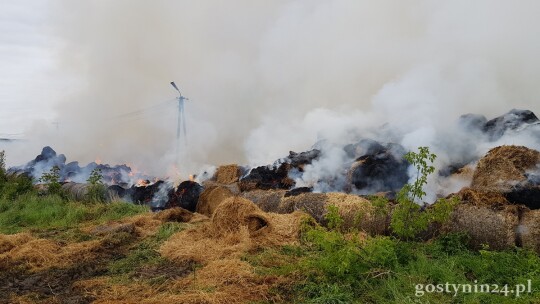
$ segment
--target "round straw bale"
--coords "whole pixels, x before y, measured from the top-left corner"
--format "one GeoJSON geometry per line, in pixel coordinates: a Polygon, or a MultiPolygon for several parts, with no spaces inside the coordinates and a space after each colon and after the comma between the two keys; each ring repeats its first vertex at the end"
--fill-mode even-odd
{"type": "Polygon", "coordinates": [[[262,210],[266,212],[278,212],[280,203],[284,195],[288,191],[284,190],[266,190],[257,189],[241,193],[241,196],[250,200],[256,204],[262,210]]]}
{"type": "Polygon", "coordinates": [[[296,196],[283,198],[278,209],[280,213],[289,213],[297,210],[301,210],[312,216],[317,222],[323,225],[329,224],[326,218],[328,213],[328,209],[330,205],[337,207],[340,216],[344,221],[341,229],[357,228],[373,234],[384,234],[387,230],[388,220],[386,215],[382,214],[380,215],[376,214],[375,210],[370,201],[366,199],[356,195],[341,193],[303,193],[296,196]]]}
{"type": "Polygon", "coordinates": [[[540,161],[540,152],[523,146],[500,146],[490,150],[479,162],[473,176],[471,187],[475,190],[505,192],[509,192],[514,185],[518,182],[526,180],[525,174],[527,170],[535,168],[540,161]]]}
{"type": "Polygon", "coordinates": [[[239,181],[239,180],[241,176],[241,170],[239,166],[235,164],[230,164],[232,165],[225,165],[218,167],[215,174],[215,178],[218,183],[225,184],[231,184],[239,181]]]}
{"type": "Polygon", "coordinates": [[[278,207],[278,213],[291,213],[296,210],[301,210],[312,216],[316,221],[320,223],[324,221],[324,217],[326,213],[325,204],[327,197],[327,195],[323,193],[304,193],[296,196],[284,197],[281,201],[278,207]]]}
{"type": "Polygon", "coordinates": [[[528,248],[533,250],[540,254],[540,210],[530,210],[526,209],[522,214],[521,221],[517,231],[521,239],[521,243],[524,248],[528,248]]]}
{"type": "Polygon", "coordinates": [[[327,203],[326,208],[330,205],[337,206],[340,217],[344,220],[342,228],[344,229],[357,228],[373,234],[382,234],[386,229],[386,216],[383,215],[381,218],[376,217],[375,209],[369,200],[356,195],[341,193],[327,193],[327,203]]]}
{"type": "Polygon", "coordinates": [[[226,199],[235,195],[228,188],[220,186],[212,186],[205,189],[201,194],[198,201],[197,206],[196,212],[209,216],[211,216],[219,205],[226,199]]]}
{"type": "Polygon", "coordinates": [[[489,245],[489,248],[498,250],[513,247],[516,239],[515,231],[518,226],[518,207],[514,205],[507,205],[500,208],[492,208],[491,206],[481,205],[459,204],[454,210],[451,216],[451,220],[445,225],[445,230],[451,232],[467,232],[471,238],[470,245],[476,248],[480,248],[484,244],[489,245]]]}
{"type": "Polygon", "coordinates": [[[238,231],[241,226],[247,226],[250,235],[253,236],[267,229],[270,224],[267,217],[254,203],[247,199],[240,197],[230,197],[221,203],[216,209],[212,217],[212,224],[214,231],[218,234],[228,233],[238,231]]]}
{"type": "Polygon", "coordinates": [[[71,200],[79,201],[83,201],[88,198],[87,197],[88,192],[90,185],[90,184],[89,184],[69,182],[67,183],[62,185],[61,188],[62,192],[66,194],[67,197],[71,200]]]}
{"type": "Polygon", "coordinates": [[[212,180],[206,180],[201,183],[205,189],[213,187],[221,186],[222,187],[228,188],[233,194],[237,195],[241,192],[240,190],[239,183],[226,184],[222,184],[212,180]]]}

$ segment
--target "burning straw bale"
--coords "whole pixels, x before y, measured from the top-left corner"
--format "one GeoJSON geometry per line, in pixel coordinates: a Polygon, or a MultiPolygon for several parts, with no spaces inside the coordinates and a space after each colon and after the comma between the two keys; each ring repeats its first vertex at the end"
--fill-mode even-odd
{"type": "Polygon", "coordinates": [[[232,165],[225,165],[218,167],[215,174],[215,178],[217,182],[217,183],[224,184],[232,184],[236,182],[238,182],[242,175],[242,170],[239,166],[235,164],[230,164],[232,165]]]}
{"type": "Polygon", "coordinates": [[[166,208],[180,207],[189,211],[195,212],[200,195],[203,191],[203,187],[199,183],[192,181],[184,181],[178,186],[176,190],[170,191],[169,196],[168,202],[166,204],[166,208]]]}
{"type": "Polygon", "coordinates": [[[407,183],[408,179],[407,169],[410,164],[403,158],[406,151],[401,145],[391,143],[384,145],[372,140],[363,140],[352,147],[349,146],[345,148],[348,153],[355,156],[356,160],[349,169],[347,176],[349,184],[359,191],[377,192],[397,191],[407,183]]]}
{"type": "Polygon", "coordinates": [[[521,146],[500,146],[490,150],[479,162],[473,177],[471,187],[477,190],[487,191],[510,192],[516,183],[526,180],[526,171],[535,168],[540,161],[540,152],[521,146]]]}
{"type": "Polygon", "coordinates": [[[257,189],[269,190],[270,189],[291,189],[296,183],[289,176],[289,171],[294,167],[289,163],[280,163],[282,164],[271,166],[263,166],[251,169],[248,175],[243,177],[240,181],[239,184],[241,191],[247,191],[257,189]]]}

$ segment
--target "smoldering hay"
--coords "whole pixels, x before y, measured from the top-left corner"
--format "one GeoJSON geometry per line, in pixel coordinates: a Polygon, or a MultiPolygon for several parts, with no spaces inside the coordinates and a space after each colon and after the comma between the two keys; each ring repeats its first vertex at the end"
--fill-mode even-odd
{"type": "MultiPolygon", "coordinates": [[[[187,140],[181,147],[179,171],[184,177],[208,164],[247,163],[252,167],[269,164],[290,151],[307,151],[316,142],[325,154],[297,180],[297,185],[314,186],[320,191],[331,190],[317,181],[333,179],[338,186],[345,182],[334,177],[348,157],[341,147],[367,137],[384,144],[397,143],[409,151],[426,144],[438,155],[437,168],[478,159],[493,146],[508,143],[539,147],[527,137],[504,136],[496,140],[454,128],[455,118],[466,113],[477,113],[493,118],[513,108],[528,109],[538,113],[540,63],[537,57],[540,49],[539,21],[535,13],[540,5],[535,1],[479,1],[472,5],[466,1],[439,2],[418,0],[401,3],[386,1],[275,1],[264,3],[241,0],[224,2],[204,1],[124,1],[83,2],[59,1],[52,6],[51,28],[62,42],[57,48],[58,64],[77,85],[65,99],[50,101],[40,96],[57,111],[58,131],[48,123],[34,125],[26,143],[7,147],[9,163],[18,165],[31,158],[47,144],[86,164],[100,157],[104,162],[133,164],[152,175],[163,176],[175,160],[175,103],[160,103],[176,97],[168,82],[174,80],[190,101],[186,102],[187,140]]],[[[450,192],[459,190],[461,184],[432,177],[429,194],[432,200],[443,184],[450,192]]]]}

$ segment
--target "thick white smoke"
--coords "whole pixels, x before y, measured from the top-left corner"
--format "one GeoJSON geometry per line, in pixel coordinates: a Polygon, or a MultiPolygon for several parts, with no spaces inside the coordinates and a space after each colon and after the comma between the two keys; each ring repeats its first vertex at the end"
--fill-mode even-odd
{"type": "MultiPolygon", "coordinates": [[[[540,21],[537,17],[540,5],[538,1],[412,1],[324,0],[236,1],[104,0],[100,1],[58,1],[54,11],[55,29],[65,43],[59,53],[59,62],[78,85],[71,94],[56,104],[59,131],[37,125],[32,140],[37,146],[49,143],[71,160],[91,161],[98,157],[109,163],[134,163],[153,174],[162,174],[175,160],[176,111],[173,104],[148,113],[121,118],[116,117],[176,97],[168,82],[174,80],[190,100],[186,106],[188,137],[183,150],[181,174],[187,174],[205,164],[237,163],[268,164],[292,150],[301,151],[324,139],[339,146],[359,137],[369,137],[387,142],[398,141],[407,149],[429,144],[438,155],[440,164],[460,159],[454,153],[479,153],[484,151],[467,151],[468,137],[449,130],[461,114],[472,112],[494,117],[514,108],[529,109],[539,114],[540,87],[536,82],[540,77],[540,21]],[[450,140],[441,142],[441,135],[450,140]]],[[[337,167],[341,156],[334,150],[305,176],[313,178],[337,167]]]]}

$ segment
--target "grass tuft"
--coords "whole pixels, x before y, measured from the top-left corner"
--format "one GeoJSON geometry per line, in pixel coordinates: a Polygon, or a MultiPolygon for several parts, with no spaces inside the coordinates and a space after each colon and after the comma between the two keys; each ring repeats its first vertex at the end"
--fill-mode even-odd
{"type": "Polygon", "coordinates": [[[115,202],[108,204],[92,204],[88,205],[80,202],[71,202],[63,200],[60,196],[54,195],[45,196],[41,197],[33,194],[24,194],[13,200],[5,199],[7,198],[0,199],[0,233],[10,234],[19,232],[30,229],[74,228],[84,222],[90,222],[101,223],[112,220],[116,220],[148,211],[148,207],[121,202],[115,202]]]}

